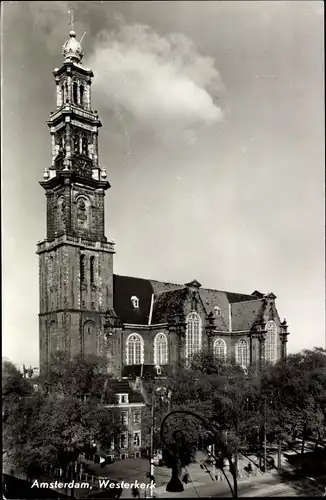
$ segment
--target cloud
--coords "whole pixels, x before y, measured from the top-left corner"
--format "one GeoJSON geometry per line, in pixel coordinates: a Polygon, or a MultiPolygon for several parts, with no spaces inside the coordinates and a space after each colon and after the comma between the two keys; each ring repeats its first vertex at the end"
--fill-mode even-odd
{"type": "Polygon", "coordinates": [[[219,74],[212,58],[201,55],[191,40],[182,34],[169,34],[161,37],[148,26],[140,25],[128,25],[121,23],[115,31],[101,33],[91,58],[87,62],[92,68],[96,76],[94,83],[97,92],[103,95],[108,106],[114,109],[117,104],[133,115],[141,123],[154,128],[170,128],[182,130],[191,130],[200,126],[214,124],[222,119],[222,110],[216,103],[217,98],[223,87],[219,74]]]}

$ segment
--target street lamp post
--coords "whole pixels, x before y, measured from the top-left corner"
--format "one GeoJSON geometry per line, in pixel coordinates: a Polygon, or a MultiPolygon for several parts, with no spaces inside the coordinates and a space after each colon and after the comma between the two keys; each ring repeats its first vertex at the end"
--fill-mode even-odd
{"type": "MultiPolygon", "coordinates": [[[[189,415],[194,418],[201,421],[201,423],[205,429],[212,433],[215,439],[214,446],[212,449],[211,456],[213,457],[215,464],[222,472],[228,484],[233,498],[237,498],[237,478],[236,469],[232,459],[232,454],[227,444],[223,439],[220,430],[218,430],[209,422],[205,418],[198,414],[188,410],[174,410],[167,414],[164,418],[161,424],[160,436],[162,444],[167,450],[169,447],[164,440],[164,427],[167,420],[173,415],[180,414],[189,415]],[[225,472],[223,465],[224,457],[228,458],[229,467],[233,480],[233,488],[225,472]],[[216,452],[216,448],[221,451],[221,456],[217,457],[215,454],[216,452]]],[[[172,477],[166,488],[167,491],[174,492],[178,492],[183,491],[183,486],[179,478],[179,470],[181,463],[180,458],[178,455],[178,437],[183,435],[182,431],[175,430],[173,435],[176,445],[170,455],[172,459],[172,477]]]]}

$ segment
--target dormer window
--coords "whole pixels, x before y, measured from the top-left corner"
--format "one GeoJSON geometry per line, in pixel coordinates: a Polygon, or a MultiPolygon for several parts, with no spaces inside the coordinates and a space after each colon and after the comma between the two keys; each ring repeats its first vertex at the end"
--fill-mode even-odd
{"type": "Polygon", "coordinates": [[[139,307],[139,300],[136,296],[132,296],[131,299],[132,304],[134,309],[138,309],[139,307]]]}
{"type": "Polygon", "coordinates": [[[217,306],[214,307],[214,311],[216,315],[217,316],[221,316],[221,308],[220,308],[217,306]]]}
{"type": "Polygon", "coordinates": [[[128,394],[118,394],[117,397],[118,395],[118,400],[119,404],[128,404],[129,400],[128,402],[128,394]]]}

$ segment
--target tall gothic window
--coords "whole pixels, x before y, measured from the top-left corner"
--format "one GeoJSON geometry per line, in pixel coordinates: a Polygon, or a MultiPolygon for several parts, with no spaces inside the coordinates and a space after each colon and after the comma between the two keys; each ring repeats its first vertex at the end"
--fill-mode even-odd
{"type": "Polygon", "coordinates": [[[162,333],[160,333],[155,336],[154,343],[154,364],[157,365],[164,365],[168,364],[168,343],[166,335],[162,333]]]}
{"type": "Polygon", "coordinates": [[[67,103],[69,101],[68,96],[68,85],[66,81],[65,86],[65,102],[67,103]]]}
{"type": "Polygon", "coordinates": [[[85,256],[86,255],[82,254],[80,256],[80,278],[82,284],[85,280],[85,256]]]}
{"type": "Polygon", "coordinates": [[[73,82],[73,102],[76,104],[78,104],[78,87],[77,82],[73,82]]]}
{"type": "Polygon", "coordinates": [[[73,137],[73,149],[74,153],[78,154],[80,151],[80,140],[78,135],[76,133],[73,137]]]}
{"type": "Polygon", "coordinates": [[[80,228],[87,228],[88,215],[89,207],[89,201],[84,199],[85,198],[79,198],[77,204],[77,216],[78,224],[80,228]]]}
{"type": "Polygon", "coordinates": [[[277,358],[277,329],[275,324],[274,321],[268,321],[266,327],[267,335],[266,333],[265,350],[265,360],[273,363],[276,362],[277,358]]]}
{"type": "Polygon", "coordinates": [[[135,333],[130,335],[127,339],[126,346],[126,351],[127,365],[138,365],[144,363],[144,343],[142,337],[138,334],[135,333]]]}
{"type": "Polygon", "coordinates": [[[94,284],[95,270],[95,258],[96,257],[92,256],[90,258],[90,280],[91,284],[94,284]]]}
{"type": "Polygon", "coordinates": [[[236,362],[242,367],[247,367],[249,364],[249,351],[248,342],[242,339],[236,343],[236,362]]]}
{"type": "Polygon", "coordinates": [[[83,106],[84,104],[84,86],[82,85],[80,85],[80,105],[83,106]]]}
{"type": "Polygon", "coordinates": [[[82,139],[82,154],[87,155],[88,153],[88,142],[87,137],[83,136],[82,139]]]}
{"type": "Polygon", "coordinates": [[[186,358],[189,359],[193,355],[201,350],[202,344],[202,322],[200,317],[197,313],[193,312],[188,315],[187,319],[186,340],[186,358]]]}
{"type": "Polygon", "coordinates": [[[95,332],[96,334],[95,324],[93,321],[89,320],[84,323],[83,328],[83,353],[87,355],[96,353],[96,337],[95,332]]]}
{"type": "Polygon", "coordinates": [[[65,100],[65,98],[64,85],[62,85],[61,88],[61,94],[62,104],[64,104],[65,100]]]}
{"type": "Polygon", "coordinates": [[[60,348],[60,343],[57,329],[55,321],[51,321],[50,325],[49,326],[49,338],[48,342],[49,350],[49,354],[50,356],[57,352],[60,348]]]}
{"type": "Polygon", "coordinates": [[[226,344],[224,340],[219,338],[214,341],[213,349],[214,357],[216,360],[224,362],[226,360],[226,356],[227,350],[226,344]]]}

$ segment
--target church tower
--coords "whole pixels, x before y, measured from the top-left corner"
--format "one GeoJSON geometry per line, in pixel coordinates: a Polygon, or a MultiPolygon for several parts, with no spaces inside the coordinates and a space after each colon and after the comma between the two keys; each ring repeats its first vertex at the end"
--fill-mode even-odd
{"type": "Polygon", "coordinates": [[[56,111],[51,113],[48,123],[52,141],[52,165],[44,171],[44,180],[39,184],[44,188],[46,197],[46,239],[38,244],[40,295],[39,329],[40,339],[40,368],[46,367],[52,353],[60,350],[68,353],[72,356],[79,354],[103,354],[107,347],[105,343],[105,327],[108,317],[114,316],[113,309],[113,264],[114,244],[107,241],[104,231],[104,201],[105,191],[110,187],[105,170],[99,166],[98,135],[101,124],[97,112],[92,110],[91,97],[92,70],[82,67],[83,50],[81,45],[76,39],[76,33],[71,30],[68,41],[63,45],[64,62],[61,68],[53,70],[56,86],[56,111]]]}

